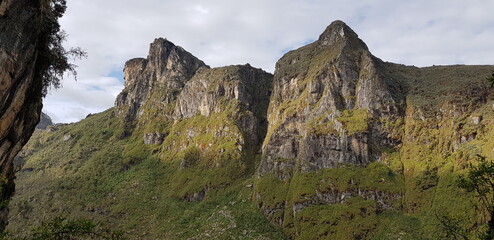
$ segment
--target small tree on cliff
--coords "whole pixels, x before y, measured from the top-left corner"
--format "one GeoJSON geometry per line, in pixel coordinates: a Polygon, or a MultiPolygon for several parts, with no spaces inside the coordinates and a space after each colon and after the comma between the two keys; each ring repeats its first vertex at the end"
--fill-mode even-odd
{"type": "MultiPolygon", "coordinates": [[[[466,191],[474,193],[475,197],[479,199],[479,203],[476,207],[477,214],[482,217],[482,221],[480,227],[477,232],[478,238],[485,240],[494,240],[494,162],[487,160],[485,156],[478,155],[479,162],[475,165],[471,164],[466,175],[460,176],[456,183],[458,187],[466,190],[466,191]]],[[[440,223],[444,231],[444,237],[451,239],[456,239],[469,240],[472,235],[470,228],[465,227],[466,221],[465,219],[457,218],[447,215],[440,215],[436,212],[436,217],[440,223]]]]}
{"type": "Polygon", "coordinates": [[[494,162],[487,160],[485,156],[478,155],[479,162],[478,165],[471,165],[469,171],[466,176],[461,176],[458,182],[458,186],[470,192],[474,192],[480,201],[478,208],[481,215],[483,217],[486,224],[486,232],[480,235],[481,239],[490,240],[494,239],[494,162]]]}
{"type": "Polygon", "coordinates": [[[65,49],[62,44],[66,39],[67,35],[61,28],[58,20],[62,17],[66,10],[66,0],[40,0],[41,8],[41,37],[38,46],[39,54],[37,64],[38,73],[37,77],[42,79],[43,88],[42,93],[44,97],[50,87],[59,88],[61,80],[66,72],[69,72],[76,76],[75,65],[69,62],[70,57],[80,58],[86,56],[86,54],[82,49],[78,48],[65,49]]]}
{"type": "Polygon", "coordinates": [[[494,88],[494,74],[493,72],[492,76],[486,79],[491,85],[491,88],[494,88]]]}

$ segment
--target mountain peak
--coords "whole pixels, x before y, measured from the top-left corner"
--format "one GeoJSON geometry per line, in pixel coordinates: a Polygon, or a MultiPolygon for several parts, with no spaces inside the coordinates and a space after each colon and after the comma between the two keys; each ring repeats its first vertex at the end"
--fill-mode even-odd
{"type": "Polygon", "coordinates": [[[174,43],[170,41],[165,38],[156,38],[150,45],[149,51],[148,60],[151,65],[157,65],[158,69],[160,64],[168,64],[168,71],[172,64],[173,65],[178,64],[183,61],[188,62],[201,62],[201,65],[205,65],[205,64],[183,48],[174,44],[174,43]]]}
{"type": "Polygon", "coordinates": [[[163,92],[161,101],[169,103],[175,99],[177,93],[182,89],[185,84],[196,72],[199,68],[203,67],[210,68],[205,63],[181,47],[176,45],[165,38],[157,38],[150,44],[149,53],[147,58],[138,58],[130,60],[125,64],[124,73],[125,87],[118,96],[115,104],[118,114],[125,117],[126,120],[132,121],[142,114],[141,106],[146,103],[148,98],[153,91],[163,92]]]}
{"type": "Polygon", "coordinates": [[[40,119],[39,123],[37,124],[36,129],[40,129],[44,130],[47,129],[48,126],[50,126],[54,125],[50,116],[43,112],[41,112],[40,119]]]}
{"type": "Polygon", "coordinates": [[[150,45],[149,51],[149,55],[151,55],[158,49],[163,49],[168,50],[168,51],[177,47],[174,43],[165,38],[156,38],[150,45]]]}
{"type": "Polygon", "coordinates": [[[347,24],[340,20],[335,20],[337,21],[332,22],[320,36],[318,41],[321,46],[328,46],[333,47],[342,44],[349,45],[358,48],[362,48],[368,51],[368,47],[366,45],[358,36],[347,24]]]}

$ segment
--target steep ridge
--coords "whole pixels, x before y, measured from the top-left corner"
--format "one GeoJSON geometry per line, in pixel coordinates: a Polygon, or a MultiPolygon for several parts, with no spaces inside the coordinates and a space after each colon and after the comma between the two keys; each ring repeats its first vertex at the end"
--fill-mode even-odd
{"type": "MultiPolygon", "coordinates": [[[[115,105],[116,112],[127,132],[123,136],[130,134],[135,138],[150,146],[161,159],[170,162],[178,162],[179,168],[186,172],[189,168],[214,169],[237,168],[229,181],[253,171],[255,155],[265,134],[267,125],[266,114],[271,88],[272,75],[249,65],[220,67],[212,69],[183,49],[164,39],[157,39],[151,44],[149,56],[145,59],[133,59],[127,62],[124,70],[126,83],[123,91],[117,98],[115,105]]],[[[204,197],[205,191],[222,182],[212,183],[205,178],[199,182],[184,184],[181,189],[182,197],[196,201],[204,197]],[[188,193],[187,186],[196,191],[188,193]]]]}
{"type": "MultiPolygon", "coordinates": [[[[363,173],[358,167],[385,160],[383,153],[397,148],[401,141],[401,130],[392,124],[403,117],[404,102],[397,82],[392,79],[387,79],[383,70],[384,63],[372,55],[363,41],[359,39],[356,33],[341,21],[334,21],[315,42],[288,53],[278,61],[273,82],[273,93],[268,112],[269,125],[267,136],[262,147],[263,157],[258,170],[258,177],[254,197],[262,211],[275,222],[293,231],[292,236],[305,235],[304,230],[297,226],[314,205],[329,207],[334,204],[341,204],[352,201],[366,202],[359,207],[368,212],[355,222],[363,221],[372,212],[395,208],[401,197],[400,185],[402,180],[381,164],[372,164],[368,169],[374,176],[363,173]],[[377,177],[386,180],[382,186],[372,186],[377,177]],[[279,189],[275,196],[271,195],[273,187],[279,189]],[[351,200],[359,196],[363,200],[351,200]],[[317,187],[319,180],[322,185],[317,187]]],[[[354,236],[344,236],[350,238],[366,235],[357,230],[354,236]]],[[[318,225],[308,225],[309,232],[318,225]]]]}
{"type": "Polygon", "coordinates": [[[249,64],[241,66],[233,66],[201,71],[188,82],[178,98],[174,116],[176,120],[190,118],[199,114],[207,117],[217,113],[226,112],[225,105],[226,101],[234,101],[238,106],[240,112],[236,113],[235,119],[235,123],[239,128],[246,139],[246,144],[252,147],[256,147],[264,138],[267,126],[266,113],[270,95],[272,82],[272,75],[261,70],[253,68],[249,64]]]}
{"type": "Polygon", "coordinates": [[[146,59],[142,58],[138,58],[132,59],[126,62],[124,70],[125,86],[124,90],[117,96],[115,106],[119,115],[125,118],[125,121],[131,122],[139,118],[143,113],[142,106],[148,101],[151,96],[151,91],[156,91],[163,90],[159,99],[153,99],[155,102],[148,104],[157,105],[161,102],[165,103],[171,103],[183,87],[186,81],[191,78],[200,67],[207,67],[203,62],[182,48],[175,45],[166,39],[158,38],[151,44],[148,57],[146,59]]]}
{"type": "Polygon", "coordinates": [[[172,125],[152,134],[163,136],[163,142],[159,148],[160,158],[172,162],[180,161],[179,167],[184,172],[196,169],[208,169],[207,172],[212,171],[209,180],[205,178],[195,183],[183,183],[181,191],[190,187],[196,189],[202,186],[199,192],[192,193],[192,195],[203,194],[209,189],[214,189],[218,185],[224,185],[233,180],[253,173],[259,144],[263,138],[267,128],[265,113],[268,104],[272,75],[248,65],[232,66],[210,69],[202,69],[191,79],[187,83],[177,98],[173,113],[174,121],[172,125]],[[216,171],[221,175],[230,176],[222,181],[217,181],[218,176],[213,176],[216,171]]]}
{"type": "Polygon", "coordinates": [[[113,108],[74,124],[56,127],[50,132],[37,132],[27,147],[26,165],[18,174],[18,195],[12,201],[9,229],[15,232],[35,223],[37,217],[46,218],[60,214],[88,217],[109,223],[127,231],[127,235],[135,239],[432,239],[445,236],[437,215],[445,213],[464,221],[473,236],[483,223],[472,206],[476,199],[455,186],[454,182],[476,158],[476,153],[494,159],[494,130],[493,91],[483,79],[493,71],[493,66],[439,66],[420,68],[384,62],[372,55],[363,41],[342,21],[334,21],[313,44],[289,52],[278,61],[274,76],[249,65],[241,65],[211,68],[181,48],[164,39],[155,40],[146,59],[130,59],[125,66],[125,87],[113,108]]]}
{"type": "Polygon", "coordinates": [[[274,79],[273,95],[268,114],[270,121],[269,134],[263,146],[264,157],[259,173],[272,172],[277,165],[277,170],[289,174],[279,178],[287,178],[295,168],[304,171],[311,171],[323,168],[336,167],[341,164],[366,164],[380,160],[380,148],[393,148],[397,145],[399,136],[392,136],[392,129],[388,129],[381,123],[392,121],[402,117],[400,99],[395,99],[383,78],[380,68],[381,61],[372,56],[366,46],[350,28],[340,21],[336,21],[329,26],[316,42],[288,53],[278,61],[274,79]],[[279,159],[284,164],[278,164],[279,159]]]}

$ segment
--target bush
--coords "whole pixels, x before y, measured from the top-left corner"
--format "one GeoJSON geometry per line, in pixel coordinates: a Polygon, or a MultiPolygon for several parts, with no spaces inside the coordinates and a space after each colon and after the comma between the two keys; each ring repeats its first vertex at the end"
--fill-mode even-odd
{"type": "Polygon", "coordinates": [[[33,228],[28,236],[24,237],[11,237],[7,234],[3,233],[0,239],[5,240],[77,240],[87,239],[110,240],[117,240],[124,239],[122,233],[111,230],[89,220],[71,220],[61,217],[57,217],[50,221],[42,223],[40,227],[33,228]]]}

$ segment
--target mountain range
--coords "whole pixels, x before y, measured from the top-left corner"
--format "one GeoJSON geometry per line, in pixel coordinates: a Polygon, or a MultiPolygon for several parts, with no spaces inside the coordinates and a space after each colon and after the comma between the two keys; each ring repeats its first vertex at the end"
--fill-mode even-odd
{"type": "Polygon", "coordinates": [[[483,227],[485,219],[477,214],[474,207],[479,200],[453,184],[480,155],[492,159],[494,155],[493,91],[485,79],[494,71],[494,66],[437,66],[421,68],[386,62],[372,55],[365,43],[343,21],[335,21],[328,26],[315,42],[288,52],[277,62],[274,75],[247,64],[212,68],[186,50],[163,38],[154,39],[147,57],[128,60],[124,69],[125,87],[116,99],[114,107],[76,123],[51,127],[49,131],[37,131],[23,150],[26,163],[16,174],[16,194],[11,201],[8,230],[20,233],[44,220],[59,216],[90,218],[121,230],[131,239],[437,239],[445,234],[440,219],[446,215],[462,220],[461,224],[471,230],[471,235],[483,227]]]}

